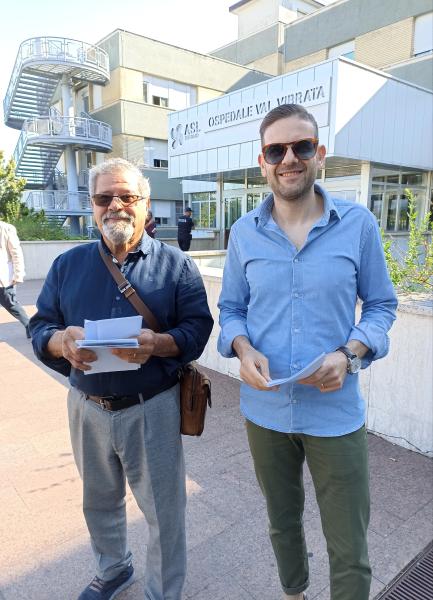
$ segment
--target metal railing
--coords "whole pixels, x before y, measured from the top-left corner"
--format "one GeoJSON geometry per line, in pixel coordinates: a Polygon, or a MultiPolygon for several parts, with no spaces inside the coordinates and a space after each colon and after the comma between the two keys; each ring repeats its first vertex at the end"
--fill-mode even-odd
{"type": "Polygon", "coordinates": [[[96,46],[83,42],[67,38],[53,37],[39,37],[29,39],[25,41],[20,45],[12,74],[3,104],[4,110],[4,114],[7,115],[10,102],[15,87],[21,71],[26,62],[40,60],[48,64],[52,61],[57,64],[59,63],[70,64],[73,66],[81,65],[83,69],[96,70],[100,71],[107,80],[109,79],[109,60],[107,52],[96,46]]]}
{"type": "Polygon", "coordinates": [[[54,145],[56,142],[56,138],[71,139],[71,143],[76,141],[76,137],[84,141],[95,142],[105,147],[112,145],[112,128],[105,123],[91,119],[85,119],[78,117],[52,117],[48,116],[30,118],[25,121],[13,155],[14,159],[17,165],[28,141],[38,137],[46,142],[51,140],[54,145]]]}
{"type": "Polygon", "coordinates": [[[38,211],[42,210],[47,211],[57,211],[60,213],[66,211],[91,211],[91,204],[88,192],[69,192],[66,190],[45,190],[41,191],[37,190],[29,193],[24,201],[29,208],[38,211]]]}
{"type": "Polygon", "coordinates": [[[22,130],[27,132],[28,137],[41,136],[82,138],[101,142],[105,144],[111,144],[112,136],[112,131],[111,127],[105,123],[91,119],[86,119],[79,117],[62,117],[57,116],[53,117],[36,117],[28,119],[24,122],[22,130]]]}

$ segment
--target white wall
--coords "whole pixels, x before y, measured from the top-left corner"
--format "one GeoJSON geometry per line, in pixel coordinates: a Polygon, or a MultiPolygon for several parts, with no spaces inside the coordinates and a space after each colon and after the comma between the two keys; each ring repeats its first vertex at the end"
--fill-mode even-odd
{"type": "Polygon", "coordinates": [[[333,154],[337,156],[386,164],[430,170],[433,168],[433,93],[410,84],[389,77],[382,73],[340,60],[338,64],[336,91],[333,105],[335,113],[334,141],[329,150],[333,154]]]}
{"type": "Polygon", "coordinates": [[[26,276],[26,280],[39,279],[45,279],[46,276],[55,258],[64,252],[74,247],[79,244],[88,243],[87,241],[20,241],[24,256],[26,276]]]}
{"type": "Polygon", "coordinates": [[[279,14],[279,0],[256,0],[248,2],[245,6],[240,7],[236,12],[238,16],[238,39],[242,39],[258,31],[276,23],[277,23],[279,14]]]}

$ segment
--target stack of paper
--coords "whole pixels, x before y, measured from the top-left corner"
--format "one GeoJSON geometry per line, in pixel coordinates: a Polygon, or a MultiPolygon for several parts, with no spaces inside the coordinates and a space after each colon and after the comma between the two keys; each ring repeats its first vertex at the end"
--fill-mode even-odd
{"type": "Polygon", "coordinates": [[[275,379],[268,381],[266,385],[267,387],[271,387],[279,385],[286,383],[293,383],[301,379],[306,378],[314,373],[321,366],[323,362],[325,357],[325,353],[322,353],[298,372],[287,378],[275,379]]]}
{"type": "Polygon", "coordinates": [[[137,315],[132,317],[126,317],[93,321],[89,320],[85,320],[84,328],[85,332],[85,339],[76,341],[79,347],[91,349],[97,356],[97,360],[91,363],[91,370],[83,372],[87,375],[95,373],[134,370],[139,368],[141,364],[135,363],[130,363],[110,353],[112,348],[138,348],[139,344],[136,338],[140,333],[142,320],[141,316],[137,315]]]}

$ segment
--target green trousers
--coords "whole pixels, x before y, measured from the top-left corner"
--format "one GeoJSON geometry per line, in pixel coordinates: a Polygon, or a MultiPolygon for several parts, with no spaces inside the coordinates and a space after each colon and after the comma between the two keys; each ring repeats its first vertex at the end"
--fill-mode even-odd
{"type": "Polygon", "coordinates": [[[367,546],[367,532],[370,510],[367,443],[365,426],[353,433],[337,437],[318,437],[301,434],[288,434],[262,428],[247,420],[246,427],[257,479],[267,503],[270,536],[277,562],[282,589],[288,594],[295,594],[305,590],[309,582],[308,559],[303,527],[304,494],[303,477],[303,464],[306,458],[313,480],[329,557],[331,600],[368,600],[371,578],[367,546]]]}

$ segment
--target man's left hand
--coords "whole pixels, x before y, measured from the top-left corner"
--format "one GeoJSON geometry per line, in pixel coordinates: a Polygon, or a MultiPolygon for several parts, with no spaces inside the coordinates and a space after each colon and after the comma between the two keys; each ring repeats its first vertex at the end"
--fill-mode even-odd
{"type": "Polygon", "coordinates": [[[321,392],[328,392],[335,391],[342,388],[347,372],[347,361],[346,357],[342,352],[338,351],[327,354],[320,368],[307,378],[297,381],[301,384],[316,386],[321,392]]]}
{"type": "Polygon", "coordinates": [[[154,353],[157,342],[156,333],[149,329],[142,329],[140,334],[137,339],[139,346],[138,348],[118,348],[112,349],[112,353],[122,359],[130,363],[145,364],[154,353]]]}

